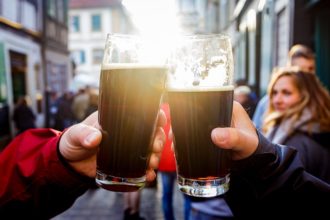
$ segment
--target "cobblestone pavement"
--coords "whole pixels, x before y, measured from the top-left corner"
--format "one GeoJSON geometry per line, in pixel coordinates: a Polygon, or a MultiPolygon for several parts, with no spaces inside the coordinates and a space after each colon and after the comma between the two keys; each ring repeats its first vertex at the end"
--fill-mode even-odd
{"type": "MultiPolygon", "coordinates": [[[[79,198],[76,201],[72,207],[65,212],[51,219],[54,220],[123,220],[123,194],[107,191],[103,189],[91,189],[79,198]]],[[[160,179],[158,176],[158,184],[157,188],[145,188],[142,190],[140,208],[140,215],[146,219],[144,220],[164,220],[161,208],[161,188],[160,179]]],[[[177,188],[174,195],[174,207],[176,219],[180,220],[183,219],[183,197],[177,188]]]]}

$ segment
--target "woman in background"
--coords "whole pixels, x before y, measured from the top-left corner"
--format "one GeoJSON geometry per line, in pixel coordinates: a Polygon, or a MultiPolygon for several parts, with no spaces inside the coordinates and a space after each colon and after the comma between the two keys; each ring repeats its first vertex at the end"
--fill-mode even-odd
{"type": "Polygon", "coordinates": [[[291,146],[297,149],[307,171],[327,182],[330,183],[330,146],[329,142],[330,128],[330,97],[328,91],[322,85],[315,74],[304,72],[297,68],[288,68],[278,69],[273,75],[268,90],[268,94],[270,98],[268,109],[266,113],[263,128],[266,135],[273,143],[291,146]]]}

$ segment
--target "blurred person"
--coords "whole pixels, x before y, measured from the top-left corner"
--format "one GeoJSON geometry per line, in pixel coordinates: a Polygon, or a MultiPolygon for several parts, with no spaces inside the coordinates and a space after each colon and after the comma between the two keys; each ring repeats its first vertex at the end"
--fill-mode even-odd
{"type": "Polygon", "coordinates": [[[60,130],[67,128],[72,125],[76,122],[74,114],[71,107],[72,105],[73,95],[71,92],[67,91],[60,97],[59,96],[57,112],[55,118],[55,129],[60,130]]]}
{"type": "Polygon", "coordinates": [[[36,127],[35,123],[36,119],[35,113],[34,115],[32,108],[29,105],[30,101],[28,97],[27,96],[23,96],[19,98],[14,109],[13,115],[13,119],[15,124],[16,129],[18,130],[17,134],[19,134],[27,130],[28,129],[34,128],[36,127]]]}
{"type": "Polygon", "coordinates": [[[209,198],[198,198],[190,197],[191,199],[191,210],[189,220],[211,220],[234,219],[234,215],[226,200],[224,196],[219,196],[221,197],[209,198]]]}
{"type": "Polygon", "coordinates": [[[330,145],[329,141],[330,133],[330,96],[327,90],[319,81],[315,74],[307,73],[302,71],[297,68],[281,68],[274,73],[269,86],[268,95],[270,98],[269,106],[266,114],[263,128],[266,135],[273,143],[287,145],[296,148],[307,171],[327,182],[330,183],[330,145]]]}
{"type": "Polygon", "coordinates": [[[315,74],[316,65],[315,62],[315,56],[312,50],[306,46],[301,44],[297,44],[293,46],[292,46],[288,54],[288,59],[287,66],[298,66],[302,71],[315,74]]]}
{"type": "Polygon", "coordinates": [[[250,118],[252,118],[256,107],[256,102],[252,97],[252,92],[249,86],[245,85],[239,85],[241,86],[237,86],[234,90],[234,100],[240,103],[247,112],[250,118]]]}
{"type": "MultiPolygon", "coordinates": [[[[10,134],[10,130],[9,119],[9,108],[8,104],[0,103],[0,138],[4,135],[8,135],[10,134]]],[[[0,145],[0,149],[1,151],[1,147],[4,147],[0,145]]]]}
{"type": "Polygon", "coordinates": [[[76,120],[78,121],[76,122],[81,122],[86,116],[86,112],[89,106],[90,98],[89,92],[89,88],[87,87],[85,88],[83,88],[79,89],[78,93],[73,97],[72,106],[72,110],[76,120]]]}
{"type": "Polygon", "coordinates": [[[139,210],[140,208],[140,204],[141,190],[137,190],[139,191],[129,192],[125,192],[124,195],[124,220],[144,220],[144,218],[140,216],[139,210]]]}
{"type": "Polygon", "coordinates": [[[256,94],[248,83],[245,79],[237,79],[235,82],[235,87],[244,86],[248,86],[251,90],[250,97],[253,101],[257,102],[258,98],[257,94],[256,94]]]}
{"type": "MultiPolygon", "coordinates": [[[[177,177],[176,168],[176,163],[174,151],[172,143],[172,139],[169,137],[170,133],[171,125],[170,111],[169,104],[165,101],[161,106],[161,108],[164,112],[166,116],[167,120],[166,124],[163,127],[166,136],[166,140],[161,154],[158,168],[158,172],[161,176],[162,196],[162,207],[164,218],[166,220],[173,220],[175,219],[173,199],[174,193],[174,189],[177,177]]],[[[183,193],[184,201],[184,216],[185,220],[189,220],[190,206],[190,199],[183,193]]],[[[164,100],[166,101],[166,96],[164,100]]]]}
{"type": "Polygon", "coordinates": [[[49,126],[52,128],[54,128],[56,123],[56,117],[58,109],[58,104],[59,98],[58,100],[57,92],[55,91],[47,91],[47,93],[49,100],[49,126]]]}
{"type": "MultiPolygon", "coordinates": [[[[297,45],[292,46],[288,54],[288,57],[287,66],[297,66],[301,68],[302,70],[306,72],[315,74],[315,56],[312,50],[306,46],[301,44],[297,44],[297,45]]],[[[261,129],[263,123],[265,112],[267,108],[269,100],[269,98],[266,93],[265,97],[264,95],[257,104],[254,115],[253,116],[253,121],[257,129],[261,129]]]]}
{"type": "MultiPolygon", "coordinates": [[[[0,218],[17,219],[22,218],[43,219],[48,219],[69,208],[79,196],[86,192],[90,185],[95,183],[96,167],[96,155],[102,136],[97,120],[98,114],[94,113],[82,122],[69,128],[63,132],[59,132],[52,129],[32,129],[17,137],[0,153],[0,218]]],[[[232,209],[235,217],[240,218],[252,217],[257,218],[273,218],[286,216],[298,218],[300,217],[329,218],[328,205],[330,194],[330,185],[313,176],[304,170],[297,152],[294,148],[272,144],[256,130],[245,111],[238,103],[234,103],[233,109],[232,128],[214,128],[209,136],[217,146],[224,149],[232,150],[231,187],[224,197],[232,209]]],[[[153,145],[153,153],[150,158],[149,165],[146,175],[148,182],[156,177],[153,169],[157,168],[161,151],[165,141],[165,135],[162,127],[166,121],[165,115],[161,110],[158,119],[158,124],[153,145]]]]}
{"type": "Polygon", "coordinates": [[[99,93],[98,95],[99,91],[96,89],[90,89],[89,92],[89,104],[87,109],[86,110],[85,115],[87,116],[98,110],[98,101],[99,93]]]}

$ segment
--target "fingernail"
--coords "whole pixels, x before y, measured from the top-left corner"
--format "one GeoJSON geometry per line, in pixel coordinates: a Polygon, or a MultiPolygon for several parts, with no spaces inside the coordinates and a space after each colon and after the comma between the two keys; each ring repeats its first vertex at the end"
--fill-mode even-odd
{"type": "Polygon", "coordinates": [[[212,139],[218,143],[224,142],[226,139],[228,135],[226,131],[224,130],[214,129],[211,134],[212,139]]]}
{"type": "Polygon", "coordinates": [[[159,140],[158,139],[157,143],[160,149],[163,149],[164,143],[163,141],[159,140]]]}
{"type": "Polygon", "coordinates": [[[98,133],[94,131],[88,135],[87,136],[85,139],[86,144],[90,144],[95,141],[96,137],[97,139],[98,133]]]}

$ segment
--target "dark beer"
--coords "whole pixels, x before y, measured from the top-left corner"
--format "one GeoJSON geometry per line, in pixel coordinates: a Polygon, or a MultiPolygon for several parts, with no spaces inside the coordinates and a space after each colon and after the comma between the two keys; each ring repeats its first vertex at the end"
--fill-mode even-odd
{"type": "Polygon", "coordinates": [[[172,127],[175,138],[175,152],[179,177],[190,179],[209,180],[225,177],[229,173],[230,151],[221,149],[214,145],[211,139],[211,130],[217,127],[226,127],[230,126],[231,122],[233,99],[233,87],[224,88],[205,91],[203,90],[168,90],[171,117],[172,119],[172,127]]]}
{"type": "MultiPolygon", "coordinates": [[[[163,93],[167,69],[163,67],[124,64],[120,65],[114,65],[107,67],[103,67],[100,78],[99,120],[103,134],[102,140],[97,157],[97,172],[113,177],[111,181],[122,181],[121,178],[129,179],[132,178],[143,178],[145,175],[153,138],[154,130],[161,99],[163,93]]],[[[100,185],[104,188],[115,191],[132,191],[137,190],[140,186],[120,185],[106,185],[100,185]]]]}

